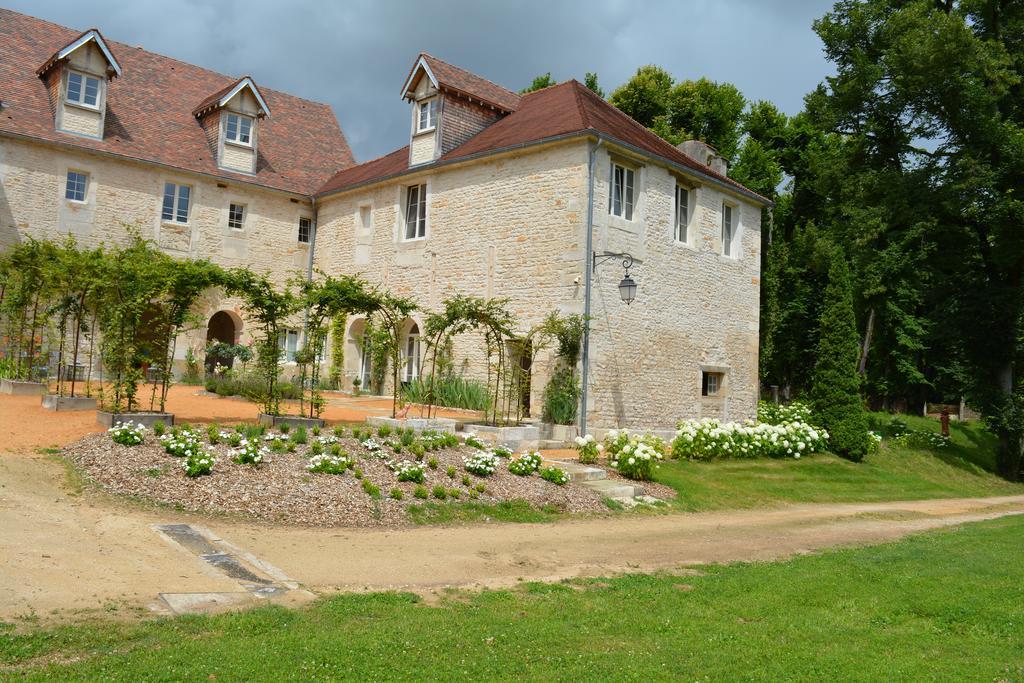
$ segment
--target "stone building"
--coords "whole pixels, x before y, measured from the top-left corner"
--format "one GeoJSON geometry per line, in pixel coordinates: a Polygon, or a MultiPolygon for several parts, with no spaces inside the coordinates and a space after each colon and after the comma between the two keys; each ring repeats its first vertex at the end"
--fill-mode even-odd
{"type": "MultiPolygon", "coordinates": [[[[630,253],[638,289],[635,302],[625,306],[617,289],[624,272],[620,260],[603,261],[592,272],[590,366],[587,414],[591,426],[669,427],[680,418],[715,415],[737,420],[755,415],[757,393],[760,216],[768,201],[728,178],[724,163],[710,147],[694,141],[673,147],[573,80],[522,96],[426,54],[418,56],[399,93],[410,110],[410,143],[388,155],[357,165],[328,107],[259,87],[253,77],[232,78],[104,39],[98,30],[76,31],[0,9],[0,244],[72,234],[83,243],[117,242],[130,224],[169,253],[268,271],[281,280],[312,267],[334,274],[356,273],[390,291],[415,298],[423,311],[436,310],[452,293],[508,298],[524,333],[551,311],[583,313],[588,270],[595,253],[630,253]]],[[[205,303],[209,324],[177,346],[200,346],[208,339],[246,339],[245,316],[238,303],[211,292],[205,303]]],[[[409,380],[421,373],[423,317],[415,313],[405,324],[401,377],[409,380]]],[[[347,323],[345,384],[370,372],[361,340],[366,321],[355,317],[347,323]]],[[[460,337],[454,349],[455,368],[471,377],[484,372],[480,340],[460,337]]],[[[543,351],[533,359],[528,401],[538,407],[553,362],[543,351]]],[[[287,357],[302,342],[299,324],[283,341],[287,357]]]]}

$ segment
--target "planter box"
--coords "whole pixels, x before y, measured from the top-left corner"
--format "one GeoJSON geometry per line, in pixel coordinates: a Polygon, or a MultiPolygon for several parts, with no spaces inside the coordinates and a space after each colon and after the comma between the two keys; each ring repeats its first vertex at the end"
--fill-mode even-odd
{"type": "Polygon", "coordinates": [[[473,432],[483,440],[490,441],[498,445],[505,445],[516,451],[532,450],[537,448],[540,440],[540,429],[534,425],[510,426],[499,427],[487,425],[470,424],[465,427],[468,431],[473,432]]]}
{"type": "Polygon", "coordinates": [[[25,396],[26,395],[39,395],[46,394],[48,390],[48,385],[44,383],[2,379],[0,382],[0,393],[5,394],[25,396]]]}
{"type": "Polygon", "coordinates": [[[440,432],[455,433],[458,425],[457,420],[445,418],[408,418],[402,419],[387,417],[372,416],[365,419],[366,423],[374,427],[386,425],[396,429],[412,428],[415,432],[421,432],[425,430],[434,430],[440,432]]]}
{"type": "Polygon", "coordinates": [[[163,422],[166,426],[170,427],[174,425],[174,414],[170,413],[152,412],[114,413],[99,410],[97,413],[97,423],[108,428],[124,423],[142,424],[146,427],[151,429],[156,422],[163,422]]]}
{"type": "Polygon", "coordinates": [[[574,444],[574,438],[579,434],[577,425],[563,425],[547,423],[541,423],[538,425],[540,433],[540,439],[548,441],[554,441],[570,445],[574,444]]]}
{"type": "Polygon", "coordinates": [[[291,426],[302,426],[308,428],[317,427],[322,428],[326,422],[320,418],[310,418],[288,415],[272,415],[261,413],[259,415],[259,424],[274,427],[281,424],[288,424],[291,426]]]}
{"type": "Polygon", "coordinates": [[[97,403],[97,399],[88,397],[83,397],[79,396],[73,397],[66,396],[62,397],[57,395],[48,394],[42,397],[42,408],[54,411],[68,411],[95,410],[97,403]]]}

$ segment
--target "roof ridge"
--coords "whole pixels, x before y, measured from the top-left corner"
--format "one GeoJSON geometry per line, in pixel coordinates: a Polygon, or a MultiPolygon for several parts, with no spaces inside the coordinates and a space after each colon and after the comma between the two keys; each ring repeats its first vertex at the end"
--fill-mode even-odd
{"type": "Polygon", "coordinates": [[[429,58],[440,62],[450,67],[461,70],[478,78],[494,86],[502,89],[521,98],[522,96],[506,87],[465,68],[452,63],[426,52],[421,52],[420,57],[429,57],[429,58]]]}
{"type": "Polygon", "coordinates": [[[583,105],[582,94],[579,88],[586,88],[586,86],[580,83],[575,79],[570,79],[569,83],[573,85],[574,95],[583,126],[588,129],[591,128],[589,117],[583,105]]]}

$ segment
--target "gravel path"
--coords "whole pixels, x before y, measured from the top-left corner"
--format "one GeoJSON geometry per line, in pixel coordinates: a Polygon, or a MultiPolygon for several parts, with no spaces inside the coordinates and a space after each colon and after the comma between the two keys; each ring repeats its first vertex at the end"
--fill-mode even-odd
{"type": "MultiPolygon", "coordinates": [[[[210,448],[217,453],[213,474],[192,479],[185,476],[180,459],[167,454],[150,432],[141,446],[125,446],[113,443],[107,434],[91,434],[65,448],[65,454],[80,468],[88,479],[114,494],[137,496],[194,511],[240,514],[281,523],[326,527],[349,526],[362,527],[403,526],[409,524],[406,507],[427,502],[412,496],[417,484],[401,483],[380,457],[375,456],[349,437],[339,443],[355,459],[365,478],[380,488],[382,497],[375,499],[368,495],[351,471],[338,475],[307,472],[308,445],[299,445],[294,453],[271,453],[260,467],[234,463],[229,445],[221,444],[210,448]],[[394,487],[404,492],[401,500],[392,499],[389,494],[394,487]]],[[[491,504],[520,499],[537,506],[551,505],[564,512],[578,513],[608,511],[600,495],[576,484],[557,486],[536,476],[520,477],[507,472],[505,458],[492,476],[478,477],[464,471],[462,457],[474,451],[465,446],[430,452],[424,459],[437,458],[438,469],[426,468],[424,486],[431,492],[436,485],[459,492],[459,501],[470,501],[470,492],[481,482],[487,487],[476,502],[491,504]],[[449,466],[457,468],[454,479],[446,475],[449,466]],[[463,475],[469,476],[469,487],[462,484],[463,475]]],[[[411,459],[408,453],[389,457],[411,459]]]]}

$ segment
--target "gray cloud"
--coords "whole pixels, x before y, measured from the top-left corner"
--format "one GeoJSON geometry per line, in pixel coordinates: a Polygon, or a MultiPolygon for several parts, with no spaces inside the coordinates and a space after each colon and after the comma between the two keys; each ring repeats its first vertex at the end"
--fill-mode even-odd
{"type": "Polygon", "coordinates": [[[405,144],[408,131],[408,111],[399,100],[402,83],[418,52],[424,50],[516,91],[547,70],[558,80],[581,79],[586,71],[596,71],[605,90],[609,92],[645,63],[661,64],[678,79],[706,77],[736,84],[749,99],[770,99],[790,114],[800,110],[803,96],[831,71],[810,24],[831,8],[829,0],[656,0],[641,2],[623,0],[492,2],[473,0],[435,0],[429,3],[359,0],[345,2],[317,0],[200,2],[196,0],[95,0],[86,4],[69,0],[5,0],[10,8],[78,29],[97,27],[109,38],[235,76],[251,74],[259,84],[332,105],[359,161],[379,156],[405,144]]]}

